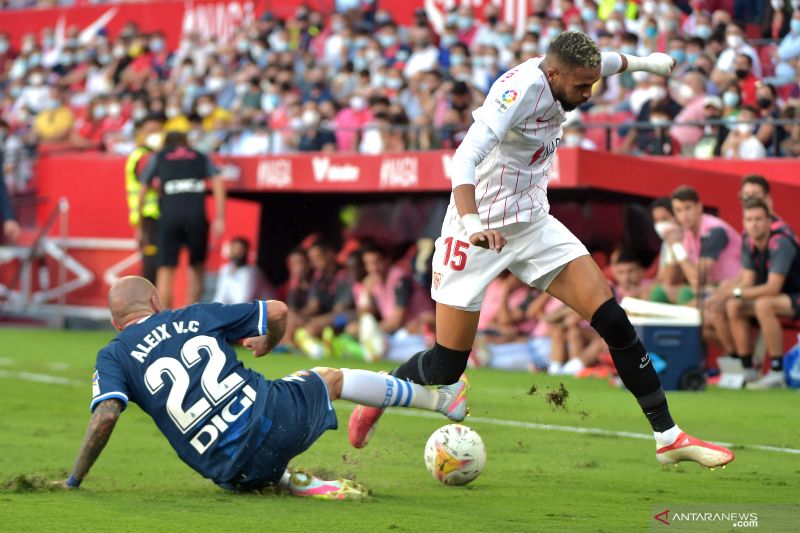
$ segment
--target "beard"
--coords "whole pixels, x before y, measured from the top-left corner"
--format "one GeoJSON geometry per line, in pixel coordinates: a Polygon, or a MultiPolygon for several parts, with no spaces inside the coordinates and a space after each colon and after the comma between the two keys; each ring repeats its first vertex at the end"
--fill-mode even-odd
{"type": "Polygon", "coordinates": [[[564,100],[559,99],[559,102],[564,110],[568,112],[573,110],[577,108],[580,104],[581,103],[574,103],[568,102],[564,100]]]}
{"type": "Polygon", "coordinates": [[[575,109],[584,102],[573,102],[568,100],[562,91],[553,91],[554,97],[560,104],[563,109],[568,112],[575,109]]]}

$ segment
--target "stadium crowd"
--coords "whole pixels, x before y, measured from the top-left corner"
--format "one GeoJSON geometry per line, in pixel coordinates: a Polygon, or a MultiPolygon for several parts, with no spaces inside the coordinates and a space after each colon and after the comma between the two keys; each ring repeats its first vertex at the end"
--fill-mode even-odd
{"type": "MultiPolygon", "coordinates": [[[[285,20],[266,13],[225,41],[187,34],[176,50],[167,49],[165,35],[144,33],[132,22],[116,35],[80,35],[77,28],[68,28],[61,39],[53,27],[15,42],[0,34],[0,135],[5,157],[4,171],[10,190],[23,190],[31,177],[31,160],[38,150],[98,150],[127,155],[140,146],[160,147],[158,131],[184,133],[191,147],[207,154],[254,155],[299,151],[380,152],[458,147],[486,91],[506,68],[547,51],[549,41],[565,29],[587,32],[602,48],[642,55],[662,50],[678,61],[677,73],[669,80],[641,73],[625,74],[598,82],[591,100],[571,115],[564,127],[563,145],[636,154],[739,158],[790,157],[800,155],[800,84],[800,5],[795,1],[620,1],[561,0],[532,2],[538,7],[518,36],[493,5],[485,7],[480,21],[466,5],[445,13],[443,30],[436,33],[424,10],[417,10],[412,26],[400,26],[374,1],[330,16],[302,7],[285,20]],[[592,125],[609,124],[608,134],[592,125]],[[716,9],[726,3],[738,9],[716,9]]],[[[787,227],[766,236],[785,240],[780,261],[764,260],[763,232],[742,238],[722,221],[707,219],[696,193],[684,187],[652,205],[653,228],[664,241],[660,261],[646,273],[636,256],[622,247],[609,256],[606,271],[615,294],[668,303],[702,305],[710,319],[703,335],[752,371],[748,378],[756,386],[778,385],[783,345],[777,315],[795,316],[798,250],[796,234],[787,227]],[[756,376],[746,317],[750,312],[763,325],[772,372],[763,377],[756,376]],[[773,267],[782,280],[768,282],[773,267]],[[773,302],[782,293],[790,299],[773,302]]],[[[424,238],[400,259],[369,242],[348,241],[340,250],[321,238],[309,237],[287,257],[289,281],[277,290],[256,281],[251,267],[246,274],[247,243],[240,241],[214,298],[225,302],[253,298],[259,287],[289,304],[290,320],[283,346],[293,345],[312,357],[405,358],[432,342],[433,306],[428,290],[436,280],[429,263],[433,242],[424,238]]],[[[488,288],[472,363],[512,366],[522,353],[527,366],[552,373],[609,375],[613,370],[604,343],[584,321],[557,301],[506,275],[488,288]]],[[[760,198],[765,206],[744,202],[745,211],[761,209],[778,224],[768,196],[769,186],[763,178],[744,180],[741,199],[760,198]]],[[[5,2],[7,8],[30,4],[5,2]]]]}
{"type": "MultiPolygon", "coordinates": [[[[23,186],[29,178],[29,158],[38,150],[100,150],[127,155],[135,146],[135,125],[151,114],[164,115],[165,129],[186,132],[194,148],[234,156],[322,150],[355,151],[363,153],[457,147],[489,86],[507,68],[546,51],[550,40],[562,30],[584,30],[604,49],[645,55],[653,51],[668,52],[680,65],[669,81],[642,73],[627,74],[597,83],[593,97],[565,125],[564,145],[637,154],[714,156],[747,158],[800,155],[800,127],[794,119],[800,103],[797,75],[800,58],[800,12],[795,1],[617,1],[563,0],[559,2],[534,2],[536,13],[528,18],[522,34],[500,19],[497,7],[487,4],[480,21],[466,5],[445,13],[442,30],[437,34],[423,9],[416,11],[414,24],[400,27],[377,2],[365,2],[357,9],[326,15],[300,6],[293,15],[282,20],[267,12],[251,24],[240,27],[232,39],[206,39],[198,34],[186,34],[177,49],[168,49],[164,34],[143,32],[132,22],[117,34],[82,34],[73,26],[60,34],[52,27],[14,42],[0,33],[0,105],[5,149],[15,155],[6,173],[14,177],[12,185],[23,186]],[[595,124],[611,124],[607,132],[595,124]]],[[[28,2],[6,2],[7,7],[26,7],[28,2]]]]}

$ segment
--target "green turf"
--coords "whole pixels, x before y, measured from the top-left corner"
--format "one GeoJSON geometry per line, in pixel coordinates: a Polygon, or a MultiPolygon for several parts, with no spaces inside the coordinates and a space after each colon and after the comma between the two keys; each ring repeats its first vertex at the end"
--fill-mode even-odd
{"type": "MultiPolygon", "coordinates": [[[[134,405],[124,413],[107,447],[79,491],[53,492],[36,488],[36,479],[56,479],[68,473],[87,423],[93,362],[97,349],[110,339],[110,333],[0,329],[0,485],[0,531],[337,531],[427,530],[432,531],[628,531],[653,529],[655,512],[682,506],[704,509],[720,503],[743,512],[769,510],[768,505],[779,506],[786,516],[798,510],[800,456],[738,447],[736,460],[728,469],[711,472],[689,464],[665,471],[655,461],[652,441],[503,426],[477,420],[465,421],[481,434],[489,451],[485,472],[468,487],[443,487],[432,479],[423,465],[422,452],[427,436],[445,420],[388,413],[369,446],[361,451],[350,448],[345,431],[350,405],[338,401],[340,431],[329,432],[309,451],[294,464],[357,478],[371,489],[373,496],[366,502],[321,502],[274,495],[240,495],[225,493],[181,463],[151,421],[134,405]],[[58,376],[85,384],[50,385],[19,379],[19,372],[58,376]],[[27,480],[34,488],[22,491],[27,480]]],[[[560,380],[546,376],[483,370],[470,372],[472,413],[475,419],[488,418],[646,433],[650,429],[630,395],[601,381],[560,380]],[[570,393],[565,409],[553,409],[544,397],[562,381],[570,393]],[[534,383],[538,392],[527,394],[534,383]]],[[[797,391],[711,391],[703,393],[672,393],[669,397],[674,416],[684,428],[706,439],[800,449],[797,414],[800,398],[797,391]]],[[[299,357],[278,356],[254,360],[242,355],[248,364],[272,378],[312,365],[299,357]]],[[[769,523],[763,513],[759,526],[762,531],[781,531],[778,522],[769,523]]],[[[714,531],[731,530],[718,522],[714,531]]]]}

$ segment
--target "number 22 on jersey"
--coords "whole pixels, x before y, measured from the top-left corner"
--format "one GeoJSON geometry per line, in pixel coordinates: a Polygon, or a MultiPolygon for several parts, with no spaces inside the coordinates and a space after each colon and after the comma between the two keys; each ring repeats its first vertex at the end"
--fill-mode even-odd
{"type": "MultiPolygon", "coordinates": [[[[203,335],[199,335],[188,340],[181,349],[181,360],[170,357],[163,357],[154,362],[145,373],[145,384],[152,395],[158,393],[165,384],[164,375],[168,376],[173,383],[166,401],[166,409],[170,417],[180,431],[184,434],[212,410],[212,406],[223,402],[242,386],[244,379],[235,372],[220,380],[220,376],[227,358],[215,338],[203,335]],[[183,405],[190,383],[190,376],[185,368],[192,368],[201,361],[203,354],[207,355],[208,360],[201,377],[201,385],[205,395],[184,411],[183,405]]],[[[241,410],[237,413],[231,413],[227,405],[222,415],[228,414],[231,422],[251,404],[246,405],[243,401],[241,410]]]]}

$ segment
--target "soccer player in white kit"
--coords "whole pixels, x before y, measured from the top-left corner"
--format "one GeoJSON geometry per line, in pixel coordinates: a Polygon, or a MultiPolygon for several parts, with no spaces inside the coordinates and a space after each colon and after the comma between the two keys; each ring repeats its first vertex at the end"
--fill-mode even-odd
{"type": "MultiPolygon", "coordinates": [[[[436,345],[415,355],[392,372],[395,377],[429,385],[457,383],[465,368],[476,334],[481,303],[488,283],[507,268],[522,281],[547,292],[575,310],[596,329],[607,343],[622,382],[636,398],[653,428],[659,462],[667,464],[688,460],[710,467],[728,464],[735,457],[731,451],[686,435],[672,420],[660,381],[626,314],[613,297],[606,279],[582,243],[550,213],[546,192],[550,170],[560,141],[565,113],[590,99],[592,87],[602,76],[610,76],[626,71],[644,71],[668,77],[675,62],[667,54],[655,53],[645,58],[616,53],[602,53],[588,36],[579,32],[564,32],[552,41],[545,57],[533,58],[507,71],[492,86],[483,105],[473,113],[474,122],[452,159],[452,196],[433,258],[432,298],[436,301],[436,345]]],[[[359,405],[350,418],[349,439],[355,447],[365,446],[383,410],[359,405]]]]}

